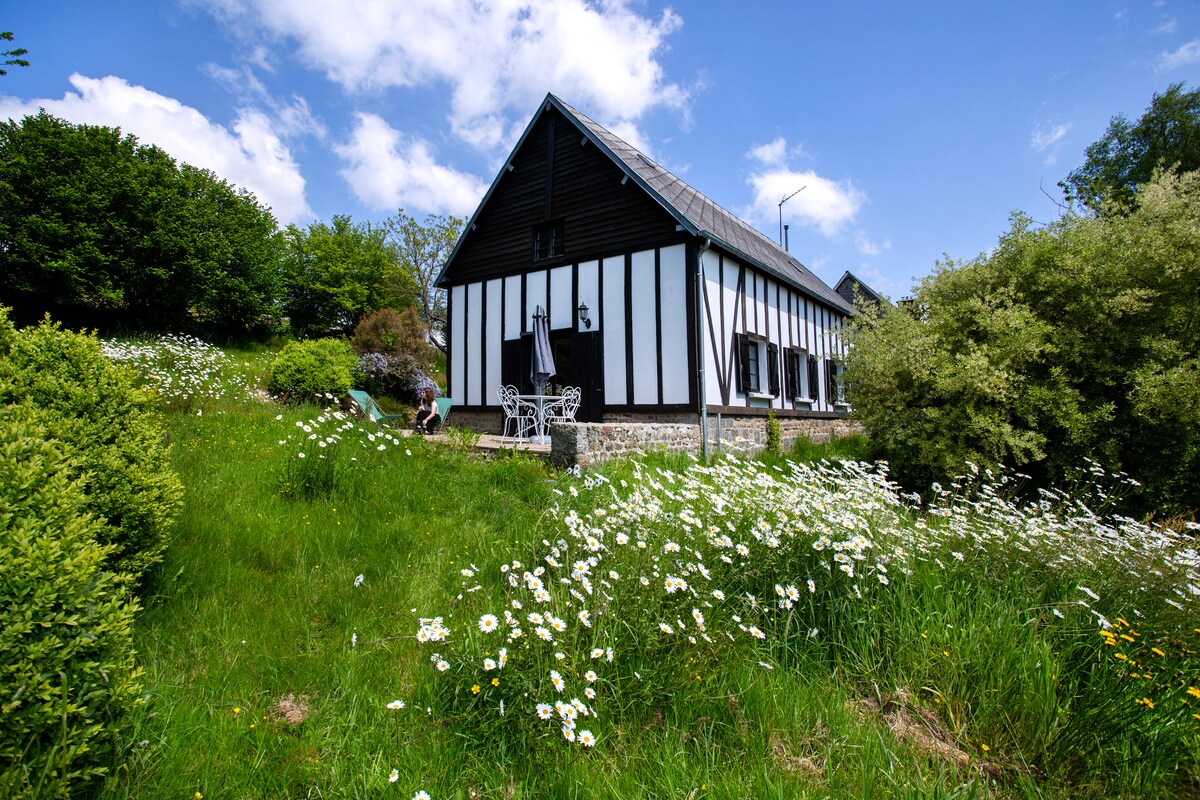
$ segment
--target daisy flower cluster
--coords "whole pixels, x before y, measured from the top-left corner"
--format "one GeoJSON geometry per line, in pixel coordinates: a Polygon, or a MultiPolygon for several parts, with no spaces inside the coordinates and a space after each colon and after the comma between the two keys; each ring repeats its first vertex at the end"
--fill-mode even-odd
{"type": "Polygon", "coordinates": [[[142,341],[101,340],[104,351],[113,361],[130,366],[140,375],[146,388],[170,405],[189,407],[201,402],[228,399],[245,399],[255,391],[247,375],[263,372],[263,366],[244,361],[235,361],[218,348],[195,337],[181,334],[169,334],[142,341]]]}
{"type": "MultiPolygon", "coordinates": [[[[1148,610],[1194,611],[1200,565],[1193,537],[1123,519],[1105,519],[1065,497],[1044,495],[1039,502],[1022,504],[1007,498],[1005,478],[986,474],[969,488],[967,479],[948,490],[937,488],[924,505],[889,482],[886,466],[851,462],[767,466],[755,461],[726,458],[678,472],[636,464],[629,482],[588,473],[569,485],[547,520],[553,529],[530,564],[516,559],[500,566],[502,593],[472,624],[443,632],[434,663],[446,679],[471,684],[470,704],[480,713],[505,716],[548,736],[556,727],[563,740],[590,748],[644,685],[660,686],[685,663],[690,674],[736,657],[770,670],[773,649],[783,642],[817,642],[866,617],[876,597],[903,584],[918,566],[948,569],[981,556],[1055,571],[1078,582],[1078,604],[1094,612],[1096,626],[1108,627],[1097,592],[1083,581],[1115,564],[1145,578],[1121,602],[1136,602],[1148,610]],[[663,673],[645,677],[633,664],[658,670],[663,673]]],[[[429,620],[422,620],[417,639],[430,641],[429,620]]]]}
{"type": "MultiPolygon", "coordinates": [[[[286,431],[278,441],[278,446],[287,452],[280,481],[281,491],[288,496],[314,496],[331,491],[348,470],[362,467],[366,460],[402,445],[401,439],[391,431],[375,426],[365,427],[339,408],[330,406],[314,417],[287,423],[283,413],[276,416],[276,421],[287,426],[286,431]]],[[[411,449],[406,447],[405,454],[411,454],[411,449]]],[[[326,394],[326,401],[335,399],[326,394]]]]}

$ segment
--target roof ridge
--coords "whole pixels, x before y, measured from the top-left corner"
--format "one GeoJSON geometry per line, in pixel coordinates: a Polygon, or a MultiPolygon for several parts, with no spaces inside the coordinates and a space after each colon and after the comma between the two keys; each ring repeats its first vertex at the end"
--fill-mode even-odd
{"type": "Polygon", "coordinates": [[[607,128],[553,94],[548,93],[546,98],[575,120],[605,150],[647,191],[651,193],[676,219],[697,234],[716,240],[721,245],[823,301],[847,313],[853,313],[853,309],[837,293],[796,258],[751,224],[700,191],[655,160],[607,128]],[[713,225],[705,224],[703,211],[706,204],[714,210],[712,222],[734,226],[742,234],[741,241],[732,241],[730,237],[712,229],[713,225]],[[671,199],[651,182],[657,180],[665,189],[672,181],[682,187],[671,199]],[[619,149],[629,150],[644,167],[630,161],[619,149]],[[657,168],[663,175],[642,174],[646,167],[657,168]],[[685,202],[679,201],[683,194],[694,195],[685,202]],[[755,254],[752,249],[766,250],[761,254],[755,254]]]}

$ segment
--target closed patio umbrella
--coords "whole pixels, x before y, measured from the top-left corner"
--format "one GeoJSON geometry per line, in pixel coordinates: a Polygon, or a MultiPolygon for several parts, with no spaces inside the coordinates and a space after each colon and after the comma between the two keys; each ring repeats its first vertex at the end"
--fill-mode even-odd
{"type": "Polygon", "coordinates": [[[533,316],[531,371],[531,380],[535,388],[535,394],[543,394],[547,383],[556,373],[553,355],[549,339],[549,319],[543,307],[538,305],[533,316]]]}
{"type": "MultiPolygon", "coordinates": [[[[535,394],[544,395],[546,384],[556,373],[553,355],[549,339],[549,319],[543,307],[538,304],[533,317],[531,368],[531,380],[535,388],[535,394]]],[[[530,440],[543,444],[548,443],[545,428],[543,401],[539,399],[537,403],[538,407],[537,435],[530,440]]]]}

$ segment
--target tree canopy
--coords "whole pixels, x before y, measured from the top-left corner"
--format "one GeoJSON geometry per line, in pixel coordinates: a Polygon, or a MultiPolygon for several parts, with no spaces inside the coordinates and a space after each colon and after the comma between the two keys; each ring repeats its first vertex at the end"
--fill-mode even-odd
{"type": "Polygon", "coordinates": [[[465,220],[455,216],[427,215],[424,223],[420,223],[400,209],[396,216],[385,221],[389,242],[393,245],[401,272],[415,282],[417,307],[422,319],[432,332],[434,344],[445,351],[446,292],[435,285],[435,280],[449,257],[465,224],[465,220]]]}
{"type": "Polygon", "coordinates": [[[274,215],[247,191],[236,189],[207,169],[177,164],[167,153],[110,127],[70,124],[43,111],[19,121],[0,122],[0,302],[19,309],[25,323],[47,312],[72,324],[179,330],[197,327],[248,330],[274,313],[279,241],[274,215]]]}
{"type": "Polygon", "coordinates": [[[1006,464],[1053,483],[1071,481],[1089,457],[1111,471],[1124,471],[1142,483],[1136,508],[1169,512],[1200,508],[1200,335],[1200,172],[1161,172],[1137,189],[1137,203],[1126,213],[1070,215],[1040,229],[1020,213],[994,250],[969,261],[943,263],[917,287],[912,312],[888,307],[878,316],[865,316],[851,333],[846,375],[849,397],[864,427],[903,482],[917,490],[960,473],[967,459],[981,465],[1006,464]]]}
{"type": "Polygon", "coordinates": [[[1107,202],[1114,211],[1123,212],[1132,207],[1139,187],[1149,182],[1157,168],[1187,172],[1200,169],[1200,90],[1188,92],[1181,82],[1170,86],[1166,92],[1154,95],[1151,105],[1137,122],[1132,122],[1122,114],[1113,117],[1104,136],[1087,148],[1085,163],[1070,173],[1060,185],[1069,203],[1078,203],[1093,212],[1099,212],[1107,202]]]}
{"type": "MultiPolygon", "coordinates": [[[[394,252],[387,242],[385,228],[367,223],[355,224],[347,215],[335,215],[331,223],[316,221],[304,229],[291,224],[285,232],[286,244],[282,267],[283,308],[296,332],[302,335],[322,335],[351,332],[364,315],[394,302],[385,284],[385,277],[396,273],[394,252]]],[[[407,294],[411,305],[412,289],[407,294]]]]}
{"type": "MultiPolygon", "coordinates": [[[[19,66],[26,67],[30,66],[30,62],[22,57],[29,53],[25,48],[16,48],[14,49],[0,52],[0,56],[6,57],[3,63],[6,66],[19,66]]],[[[0,33],[0,40],[9,42],[14,41],[14,36],[12,32],[6,31],[0,33]]],[[[8,75],[6,69],[0,68],[0,76],[8,75]]]]}

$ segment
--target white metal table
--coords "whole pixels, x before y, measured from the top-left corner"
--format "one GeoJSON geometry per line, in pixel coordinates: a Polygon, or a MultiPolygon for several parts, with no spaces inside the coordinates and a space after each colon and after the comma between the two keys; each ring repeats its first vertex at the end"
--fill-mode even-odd
{"type": "Polygon", "coordinates": [[[534,426],[536,436],[543,444],[548,442],[547,409],[553,407],[554,403],[559,402],[563,399],[563,395],[549,395],[527,394],[515,396],[517,400],[529,403],[535,407],[534,426]]]}

